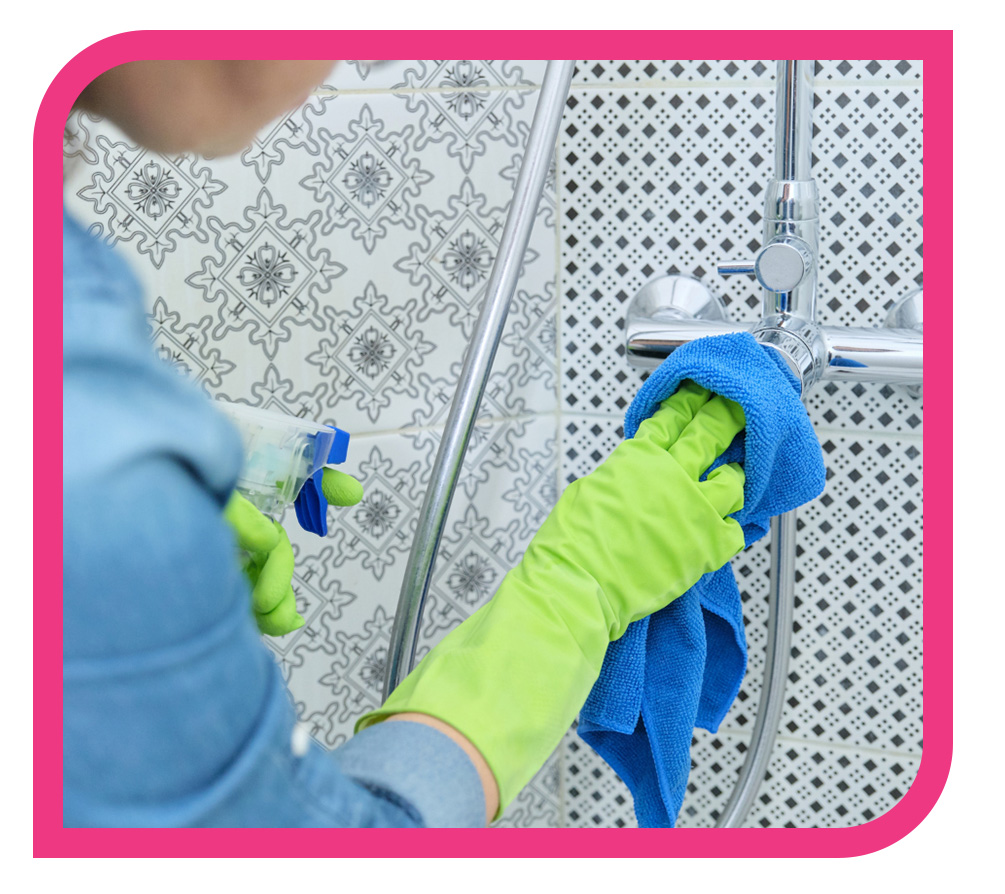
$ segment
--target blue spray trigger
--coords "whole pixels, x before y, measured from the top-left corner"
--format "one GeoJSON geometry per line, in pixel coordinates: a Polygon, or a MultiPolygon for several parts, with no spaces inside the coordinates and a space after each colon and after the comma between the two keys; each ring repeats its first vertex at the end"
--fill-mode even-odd
{"type": "Polygon", "coordinates": [[[323,461],[318,457],[315,464],[315,468],[302,487],[295,500],[294,506],[297,519],[303,530],[322,536],[327,536],[327,513],[328,503],[322,491],[321,484],[324,464],[340,464],[346,460],[350,437],[349,433],[330,425],[334,436],[328,451],[327,459],[323,461]]]}
{"type": "Polygon", "coordinates": [[[332,427],[335,434],[333,442],[328,455],[327,464],[340,464],[346,460],[350,437],[349,433],[336,427],[332,427]]]}

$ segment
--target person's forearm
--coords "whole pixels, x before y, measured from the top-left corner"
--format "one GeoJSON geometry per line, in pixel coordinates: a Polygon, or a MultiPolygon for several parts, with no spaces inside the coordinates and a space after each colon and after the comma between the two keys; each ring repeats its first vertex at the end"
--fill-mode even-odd
{"type": "Polygon", "coordinates": [[[596,471],[569,486],[532,540],[519,564],[506,575],[492,599],[445,636],[377,709],[357,720],[357,732],[387,717],[413,712],[438,718],[460,733],[483,757],[497,782],[499,807],[506,808],[559,744],[599,675],[609,643],[622,635],[631,622],[659,610],[694,584],[704,574],[723,566],[745,544],[742,528],[731,515],[742,507],[744,477],[739,465],[726,464],[701,477],[744,426],[743,409],[692,383],[682,386],[630,441],[623,442],[596,471]]]}

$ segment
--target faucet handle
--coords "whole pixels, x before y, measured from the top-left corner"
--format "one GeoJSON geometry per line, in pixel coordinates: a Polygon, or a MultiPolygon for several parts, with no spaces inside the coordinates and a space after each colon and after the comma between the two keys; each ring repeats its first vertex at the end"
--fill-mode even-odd
{"type": "Polygon", "coordinates": [[[752,260],[750,261],[726,261],[717,263],[717,271],[720,276],[737,275],[741,274],[752,275],[756,275],[756,262],[752,260]]]}
{"type": "Polygon", "coordinates": [[[754,261],[730,261],[717,264],[718,273],[723,276],[737,274],[755,275],[761,286],[770,292],[785,293],[795,289],[807,276],[813,265],[812,253],[806,243],[796,237],[784,236],[773,240],[759,250],[754,261]]]}

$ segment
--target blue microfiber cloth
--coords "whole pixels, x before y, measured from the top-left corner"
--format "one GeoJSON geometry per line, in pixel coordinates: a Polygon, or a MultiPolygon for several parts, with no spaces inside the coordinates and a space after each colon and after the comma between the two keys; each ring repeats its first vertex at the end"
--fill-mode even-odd
{"type": "MultiPolygon", "coordinates": [[[[689,590],[656,614],[631,624],[624,635],[609,646],[600,675],[581,712],[578,732],[624,780],[632,794],[640,827],[673,827],[685,793],[690,766],[690,748],[695,725],[715,732],[736,697],[745,673],[747,654],[740,594],[729,563],[705,575],[689,590]]],[[[626,413],[625,434],[628,438],[686,378],[739,403],[746,413],[746,428],[712,466],[739,461],[745,471],[744,506],[734,517],[741,523],[747,547],[768,532],[771,517],[791,510],[821,494],[826,476],[820,445],[799,395],[799,383],[777,351],[763,347],[747,332],[697,339],[678,348],[647,379],[626,413]]]]}

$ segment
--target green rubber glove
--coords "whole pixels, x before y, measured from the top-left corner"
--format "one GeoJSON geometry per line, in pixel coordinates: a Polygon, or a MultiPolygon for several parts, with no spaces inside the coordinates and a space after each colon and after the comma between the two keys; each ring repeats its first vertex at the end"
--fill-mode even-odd
{"type": "Polygon", "coordinates": [[[397,712],[421,712],[449,723],[476,746],[492,770],[500,789],[500,814],[559,744],[599,675],[607,648],[631,623],[658,610],[689,589],[704,573],[718,569],[745,546],[742,528],[729,514],[742,509],[744,476],[738,464],[720,466],[702,483],[699,478],[745,425],[742,407],[687,380],[639,430],[634,438],[621,443],[595,471],[570,485],[532,540],[521,562],[506,575],[493,599],[446,636],[388,698],[386,704],[357,721],[357,731],[397,712]]]}
{"type": "Polygon", "coordinates": [[[329,504],[344,507],[355,505],[359,503],[363,496],[363,489],[361,483],[355,478],[339,470],[326,467],[322,471],[321,490],[329,504]]]}
{"type": "Polygon", "coordinates": [[[302,627],[305,619],[296,611],[295,596],[292,587],[294,559],[291,543],[283,527],[263,514],[241,494],[235,491],[225,507],[224,516],[234,531],[238,547],[243,551],[244,570],[252,589],[252,609],[260,632],[274,636],[280,636],[302,627]]]}
{"type": "MultiPolygon", "coordinates": [[[[294,570],[294,556],[289,539],[282,525],[268,518],[236,490],[225,507],[224,516],[234,532],[239,548],[244,551],[243,561],[245,573],[252,588],[252,607],[257,626],[262,633],[273,636],[282,636],[302,627],[306,621],[297,611],[292,582],[294,570]]],[[[354,506],[361,500],[363,493],[360,481],[339,470],[324,468],[322,475],[322,491],[330,505],[354,506]]]]}

